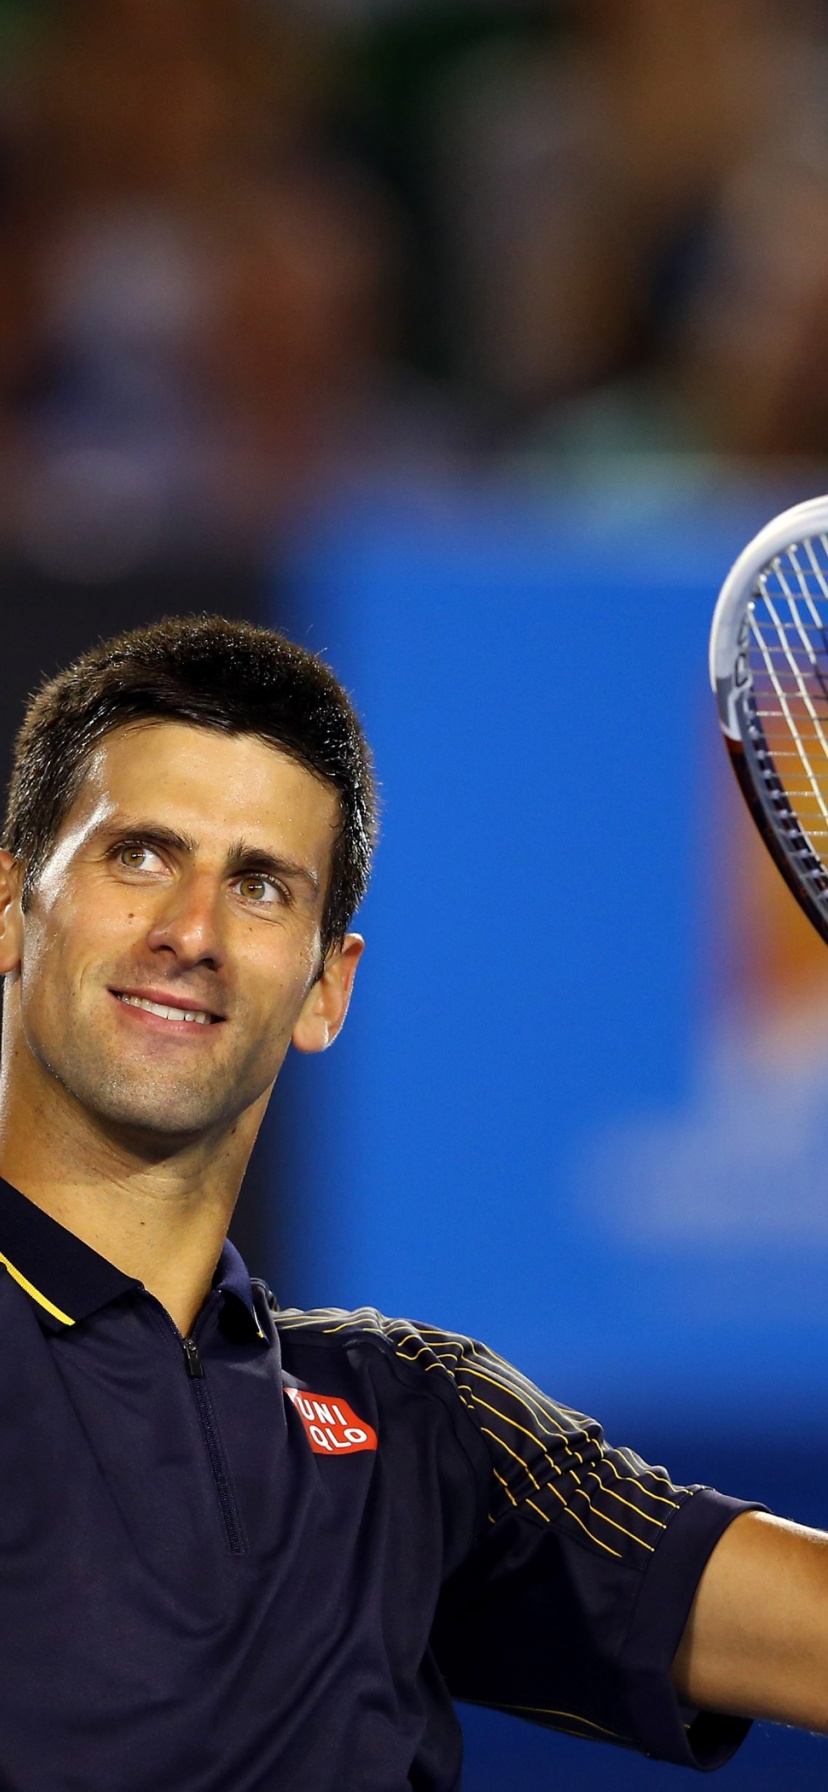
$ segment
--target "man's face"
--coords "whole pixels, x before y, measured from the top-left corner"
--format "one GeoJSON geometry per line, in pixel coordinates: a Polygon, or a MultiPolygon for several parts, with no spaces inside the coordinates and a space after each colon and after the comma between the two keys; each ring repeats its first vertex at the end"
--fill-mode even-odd
{"type": "Polygon", "coordinates": [[[255,739],[166,722],[134,725],[114,732],[103,743],[38,880],[23,926],[18,983],[19,1045],[44,1094],[55,1081],[93,1117],[160,1143],[223,1131],[270,1089],[298,1022],[308,1050],[318,1042],[307,1018],[319,1005],[320,928],[339,807],[335,793],[283,754],[255,739]]]}

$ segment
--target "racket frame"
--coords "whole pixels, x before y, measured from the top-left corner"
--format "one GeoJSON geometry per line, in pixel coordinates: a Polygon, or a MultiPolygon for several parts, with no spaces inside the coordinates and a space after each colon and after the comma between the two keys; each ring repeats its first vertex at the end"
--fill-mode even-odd
{"type": "Polygon", "coordinates": [[[749,661],[749,605],[756,595],[758,578],[776,559],[807,538],[828,535],[828,496],[821,496],[792,507],[770,521],[742,551],[722,586],[711,626],[709,664],[711,685],[717,702],[719,720],[736,777],[761,836],[793,894],[821,936],[828,942],[828,870],[810,843],[784,789],[753,704],[753,683],[749,661]]]}

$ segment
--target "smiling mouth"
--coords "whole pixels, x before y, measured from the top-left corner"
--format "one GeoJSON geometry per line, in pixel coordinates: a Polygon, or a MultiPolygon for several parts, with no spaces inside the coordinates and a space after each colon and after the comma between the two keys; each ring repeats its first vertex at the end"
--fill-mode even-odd
{"type": "Polygon", "coordinates": [[[204,1010],[189,1010],[182,1007],[159,1003],[143,997],[117,993],[117,999],[125,1005],[140,1008],[165,1020],[177,1022],[187,1022],[210,1026],[219,1018],[204,1010]]]}

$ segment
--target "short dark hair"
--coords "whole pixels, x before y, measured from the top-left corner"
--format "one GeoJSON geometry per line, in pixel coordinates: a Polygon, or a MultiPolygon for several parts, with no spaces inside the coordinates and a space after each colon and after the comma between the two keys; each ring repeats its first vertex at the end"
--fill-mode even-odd
{"type": "Polygon", "coordinates": [[[272,629],[246,622],[204,615],[168,618],[102,641],[45,684],[32,696],[16,741],[4,832],[5,847],[26,866],[22,901],[28,904],[41,869],[82,784],[93,750],[111,731],[140,720],[167,718],[235,735],[248,733],[281,750],[338,793],[340,812],[322,926],[323,955],[340,942],[365,892],[376,830],[376,797],[369,749],[350,699],[325,662],[272,629]]]}

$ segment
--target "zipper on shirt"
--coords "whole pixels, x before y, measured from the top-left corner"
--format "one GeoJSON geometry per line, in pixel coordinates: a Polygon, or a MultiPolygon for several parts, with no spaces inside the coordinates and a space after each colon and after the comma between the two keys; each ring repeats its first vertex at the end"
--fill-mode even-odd
{"type": "Polygon", "coordinates": [[[241,1554],[248,1552],[248,1544],[237,1506],[218,1430],[214,1408],[206,1382],[205,1371],[195,1339],[189,1336],[181,1339],[187,1373],[191,1382],[209,1458],[228,1546],[232,1553],[241,1554]]]}

